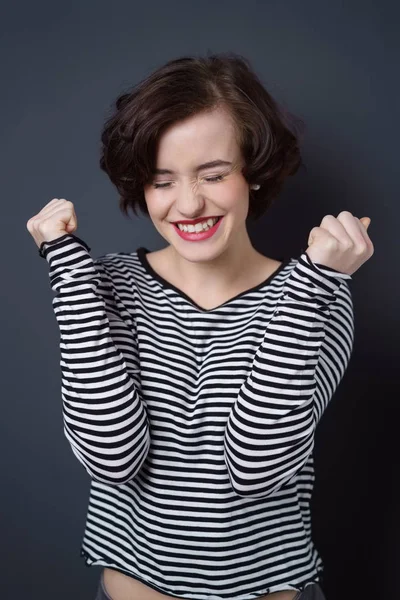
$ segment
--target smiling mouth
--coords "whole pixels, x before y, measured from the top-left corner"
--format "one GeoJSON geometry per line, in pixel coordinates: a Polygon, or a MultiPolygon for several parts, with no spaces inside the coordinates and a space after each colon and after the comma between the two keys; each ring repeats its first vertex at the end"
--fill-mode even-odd
{"type": "Polygon", "coordinates": [[[221,215],[213,216],[206,217],[202,219],[198,219],[194,221],[187,221],[183,220],[181,221],[171,222],[172,224],[177,225],[179,224],[188,226],[189,225],[195,225],[198,223],[207,221],[209,219],[217,219],[217,223],[222,217],[221,215]]]}
{"type": "Polygon", "coordinates": [[[219,216],[215,217],[208,217],[207,219],[201,220],[198,221],[193,223],[189,223],[175,222],[174,224],[177,229],[182,232],[189,233],[201,233],[204,231],[208,231],[216,226],[223,217],[222,216],[219,216]],[[179,225],[182,225],[187,227],[190,226],[196,227],[195,226],[200,223],[206,222],[210,219],[212,219],[213,223],[212,225],[208,224],[208,229],[196,231],[186,231],[182,229],[180,229],[179,225]]]}

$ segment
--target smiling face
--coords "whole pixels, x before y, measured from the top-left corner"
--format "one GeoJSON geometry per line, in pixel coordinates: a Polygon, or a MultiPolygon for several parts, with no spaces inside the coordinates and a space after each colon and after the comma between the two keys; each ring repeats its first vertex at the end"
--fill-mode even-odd
{"type": "Polygon", "coordinates": [[[249,205],[249,186],[241,172],[244,163],[235,136],[234,124],[229,114],[220,107],[212,112],[198,114],[174,124],[163,133],[159,141],[156,164],[156,171],[151,182],[143,188],[150,218],[161,236],[182,256],[190,260],[209,260],[222,254],[232,245],[239,243],[247,238],[246,221],[249,205]],[[175,224],[178,221],[206,219],[216,216],[223,217],[212,236],[181,236],[175,224]],[[215,165],[206,167],[204,165],[211,162],[215,165]]]}

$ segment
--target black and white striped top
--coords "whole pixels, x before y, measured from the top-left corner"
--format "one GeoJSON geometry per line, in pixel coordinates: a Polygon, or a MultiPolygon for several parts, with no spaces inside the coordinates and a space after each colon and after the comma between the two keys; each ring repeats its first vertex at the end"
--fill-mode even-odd
{"type": "Polygon", "coordinates": [[[80,553],[87,565],[114,568],[169,596],[198,600],[249,600],[275,591],[303,589],[307,583],[321,580],[323,564],[311,537],[310,500],[314,481],[313,452],[315,428],[344,374],[353,349],[354,317],[349,275],[311,261],[305,251],[297,259],[287,258],[267,280],[210,310],[198,306],[191,298],[157,274],[146,259],[146,248],[91,257],[89,245],[71,233],[42,244],[38,253],[48,261],[53,308],[60,332],[61,389],[65,434],[75,455],[92,479],[86,525],[80,553]]]}

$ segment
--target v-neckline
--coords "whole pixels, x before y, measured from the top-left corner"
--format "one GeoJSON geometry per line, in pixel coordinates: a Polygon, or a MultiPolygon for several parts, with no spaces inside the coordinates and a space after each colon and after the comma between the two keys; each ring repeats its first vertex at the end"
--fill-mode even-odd
{"type": "Polygon", "coordinates": [[[257,290],[268,284],[273,279],[291,262],[292,258],[279,258],[281,264],[264,280],[258,284],[241,292],[217,306],[210,309],[207,309],[201,306],[192,298],[182,290],[167,280],[157,272],[153,268],[148,260],[146,254],[150,252],[147,248],[142,246],[137,249],[137,256],[145,272],[161,283],[164,288],[172,289],[179,295],[200,311],[204,313],[211,313],[216,311],[241,297],[257,290]]]}

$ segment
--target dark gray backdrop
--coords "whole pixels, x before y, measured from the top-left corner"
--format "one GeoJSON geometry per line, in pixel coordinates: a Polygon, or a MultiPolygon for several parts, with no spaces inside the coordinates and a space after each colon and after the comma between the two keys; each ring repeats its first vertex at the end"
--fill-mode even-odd
{"type": "Polygon", "coordinates": [[[73,455],[62,431],[58,331],[52,308],[47,266],[26,228],[26,221],[54,196],[73,200],[80,225],[76,233],[91,246],[93,256],[145,246],[155,250],[164,246],[164,241],[144,216],[130,222],[119,213],[117,193],[98,167],[99,134],[106,112],[117,94],[169,59],[189,53],[232,50],[247,56],[273,95],[307,123],[303,155],[309,170],[291,179],[274,207],[250,232],[255,246],[267,255],[297,257],[306,246],[309,231],[326,215],[349,210],[358,217],[371,216],[370,235],[375,245],[375,255],[352,278],[356,325],[355,350],[348,370],[318,428],[316,444],[317,478],[314,500],[314,536],[326,564],[326,593],[329,600],[393,598],[398,594],[400,507],[393,489],[399,477],[398,423],[394,411],[400,399],[397,363],[399,359],[399,200],[397,179],[399,155],[399,9],[396,1],[322,1],[170,2],[30,2],[26,0],[3,6],[1,13],[1,128],[2,314],[1,523],[1,597],[6,599],[93,600],[100,570],[86,568],[79,556],[89,490],[89,477],[73,455]]]}

